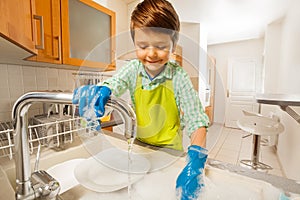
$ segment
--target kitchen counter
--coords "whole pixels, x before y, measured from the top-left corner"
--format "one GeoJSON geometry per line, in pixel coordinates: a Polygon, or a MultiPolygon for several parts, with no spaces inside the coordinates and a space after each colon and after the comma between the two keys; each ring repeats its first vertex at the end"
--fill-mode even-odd
{"type": "Polygon", "coordinates": [[[207,164],[213,167],[224,170],[228,170],[228,171],[248,177],[255,179],[264,181],[269,183],[276,187],[288,192],[297,193],[295,194],[300,194],[300,181],[297,182],[297,181],[269,174],[252,169],[250,169],[243,167],[226,163],[211,159],[208,159],[208,160],[207,164]]]}
{"type": "Polygon", "coordinates": [[[300,106],[300,95],[294,95],[296,94],[291,95],[283,94],[257,94],[256,97],[257,102],[259,103],[266,104],[277,105],[285,107],[286,106],[300,106]]]}
{"type": "MultiPolygon", "coordinates": [[[[298,94],[294,94],[290,95],[286,94],[257,94],[256,97],[256,101],[261,104],[265,104],[276,105],[280,106],[281,109],[287,113],[300,124],[300,116],[298,112],[290,106],[300,106],[300,95],[298,94]]],[[[260,106],[259,109],[260,110],[261,110],[260,106]]]]}

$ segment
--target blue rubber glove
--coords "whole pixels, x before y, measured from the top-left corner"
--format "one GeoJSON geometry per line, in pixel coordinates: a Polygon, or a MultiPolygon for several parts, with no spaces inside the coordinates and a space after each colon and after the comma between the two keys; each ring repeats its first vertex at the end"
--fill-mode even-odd
{"type": "MultiPolygon", "coordinates": [[[[107,102],[111,94],[111,90],[107,87],[105,86],[89,85],[85,85],[79,87],[74,90],[72,102],[74,104],[78,104],[79,108],[79,114],[80,116],[85,118],[88,122],[92,122],[96,120],[95,119],[103,116],[105,112],[105,105],[107,102]]],[[[100,130],[100,123],[96,119],[97,123],[96,130],[100,130]]]]}
{"type": "Polygon", "coordinates": [[[187,156],[187,164],[180,174],[179,175],[176,182],[176,186],[177,196],[181,200],[196,200],[200,194],[201,190],[204,186],[203,176],[203,172],[206,160],[207,160],[207,150],[199,146],[195,145],[191,145],[188,149],[187,156]]]}

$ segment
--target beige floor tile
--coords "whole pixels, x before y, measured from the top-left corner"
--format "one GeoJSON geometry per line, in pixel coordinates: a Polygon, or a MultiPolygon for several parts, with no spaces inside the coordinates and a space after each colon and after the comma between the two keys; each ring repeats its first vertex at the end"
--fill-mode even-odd
{"type": "Polygon", "coordinates": [[[212,159],[216,159],[215,158],[217,154],[213,153],[209,153],[208,156],[208,158],[212,159]]]}
{"type": "MultiPolygon", "coordinates": [[[[240,160],[250,160],[252,157],[253,139],[252,135],[244,138],[242,137],[248,135],[248,133],[237,129],[232,129],[224,127],[212,151],[209,153],[209,157],[214,159],[233,164],[240,165],[240,160]]],[[[268,173],[279,176],[285,176],[280,166],[274,147],[260,145],[260,150],[260,158],[259,156],[260,161],[273,167],[273,170],[270,170],[268,173]]]]}
{"type": "Polygon", "coordinates": [[[280,171],[281,167],[278,161],[277,157],[273,156],[275,157],[268,156],[263,153],[262,152],[262,157],[261,162],[262,162],[271,166],[271,167],[275,169],[279,169],[280,171]]]}
{"type": "Polygon", "coordinates": [[[241,153],[250,154],[248,155],[252,154],[252,147],[251,146],[249,147],[250,146],[245,146],[241,145],[240,151],[241,153]]]}
{"type": "Polygon", "coordinates": [[[266,173],[278,176],[284,177],[284,175],[281,170],[277,169],[274,169],[270,170],[266,173]]]}
{"type": "Polygon", "coordinates": [[[224,155],[233,156],[237,158],[239,154],[239,151],[237,150],[228,149],[224,148],[221,148],[218,153],[219,156],[219,154],[224,155]]]}
{"type": "Polygon", "coordinates": [[[215,158],[215,159],[223,162],[232,164],[236,165],[237,163],[237,157],[228,155],[220,154],[218,154],[215,158]]]}

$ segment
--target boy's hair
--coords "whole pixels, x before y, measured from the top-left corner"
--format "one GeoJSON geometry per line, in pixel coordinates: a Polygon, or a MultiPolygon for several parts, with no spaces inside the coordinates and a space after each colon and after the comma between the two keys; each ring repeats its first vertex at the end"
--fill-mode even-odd
{"type": "Polygon", "coordinates": [[[134,42],[134,28],[151,28],[151,30],[166,33],[170,35],[174,46],[176,46],[178,40],[180,27],[180,23],[179,18],[176,12],[171,3],[166,0],[145,0],[138,4],[132,13],[131,18],[131,22],[130,26],[131,36],[134,42]]]}

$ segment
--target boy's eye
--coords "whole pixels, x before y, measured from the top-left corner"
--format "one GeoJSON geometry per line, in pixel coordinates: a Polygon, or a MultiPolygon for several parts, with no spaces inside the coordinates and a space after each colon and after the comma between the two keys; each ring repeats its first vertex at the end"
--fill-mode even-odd
{"type": "Polygon", "coordinates": [[[138,45],[138,48],[143,49],[145,49],[149,46],[145,45],[138,45]]]}
{"type": "Polygon", "coordinates": [[[166,49],[166,46],[156,46],[157,49],[162,50],[166,49]]]}

